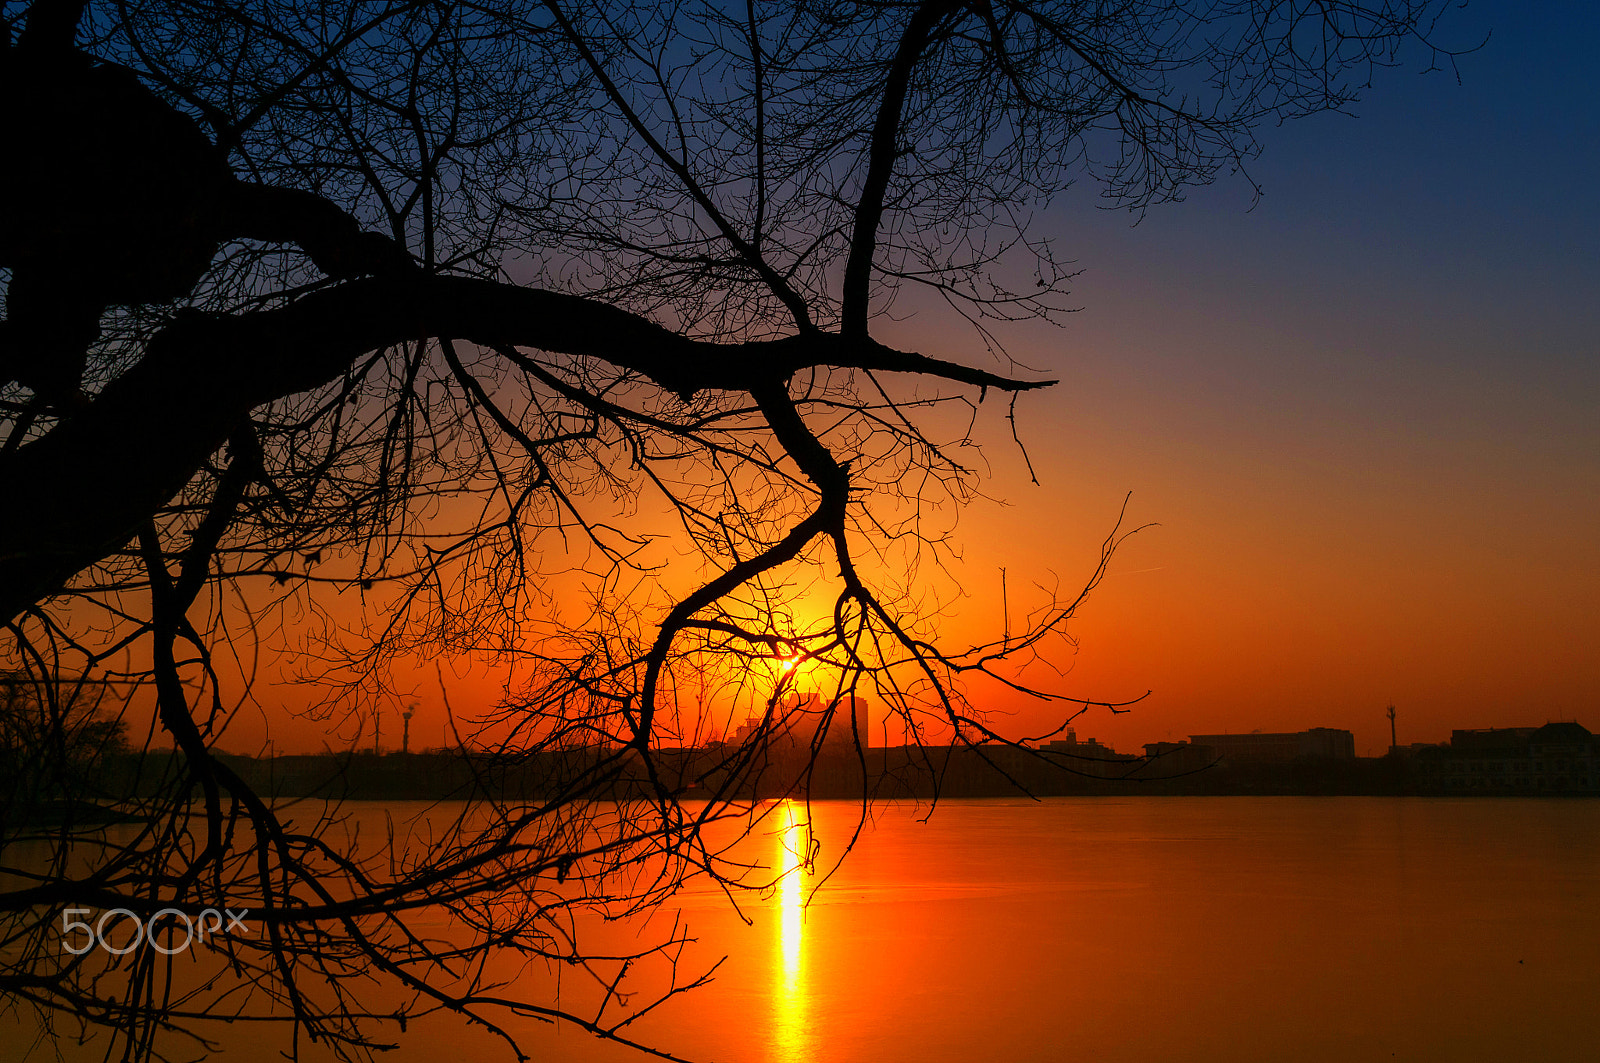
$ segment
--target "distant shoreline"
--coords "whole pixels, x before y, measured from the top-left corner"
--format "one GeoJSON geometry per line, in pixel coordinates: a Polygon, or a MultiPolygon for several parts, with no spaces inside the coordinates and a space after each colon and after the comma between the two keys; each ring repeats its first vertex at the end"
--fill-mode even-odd
{"type": "MultiPolygon", "coordinates": [[[[656,774],[672,795],[688,801],[717,794],[733,799],[764,799],[791,796],[791,783],[810,760],[809,796],[816,799],[907,799],[1078,796],[1600,796],[1592,785],[1527,789],[1451,787],[1451,780],[1464,775],[1438,771],[1442,759],[1395,756],[1376,758],[1303,758],[1281,763],[1208,763],[1197,766],[1162,757],[1094,758],[1005,746],[828,750],[816,755],[775,752],[738,785],[730,785],[721,750],[663,750],[654,757],[656,774]]],[[[324,754],[257,757],[220,753],[215,755],[258,792],[277,799],[421,800],[532,799],[555,795],[615,752],[587,748],[519,757],[458,751],[324,754]]],[[[102,773],[105,795],[147,793],[166,775],[174,754],[110,757],[102,773]]],[[[631,799],[655,793],[639,766],[626,764],[612,771],[601,788],[583,788],[583,797],[631,799]]]]}

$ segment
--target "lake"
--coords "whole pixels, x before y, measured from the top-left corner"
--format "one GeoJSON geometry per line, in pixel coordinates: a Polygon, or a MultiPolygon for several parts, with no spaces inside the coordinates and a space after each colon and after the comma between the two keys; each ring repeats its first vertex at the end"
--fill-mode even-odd
{"type": "MultiPolygon", "coordinates": [[[[713,982],[637,1022],[634,1036],[693,1059],[757,1063],[1021,1061],[1432,1061],[1594,1058],[1600,1037],[1600,800],[1185,797],[945,801],[932,811],[904,804],[879,807],[856,849],[821,889],[798,868],[771,894],[746,898],[747,926],[718,891],[690,888],[642,932],[657,935],[676,917],[697,940],[685,950],[680,971],[699,971],[727,955],[713,982]]],[[[490,1038],[444,1020],[421,1020],[385,1059],[483,1061],[512,1058],[490,1038]]],[[[647,1058],[567,1028],[529,1022],[517,1027],[536,1059],[599,1063],[647,1058]]],[[[806,807],[792,804],[774,817],[777,826],[745,842],[751,860],[794,867],[808,825],[806,807]]],[[[809,821],[827,865],[850,834],[860,806],[823,802],[809,808],[809,821]]],[[[254,1040],[222,1054],[242,1060],[265,1055],[254,1040]]],[[[604,932],[625,944],[640,928],[611,924],[604,932]]]]}

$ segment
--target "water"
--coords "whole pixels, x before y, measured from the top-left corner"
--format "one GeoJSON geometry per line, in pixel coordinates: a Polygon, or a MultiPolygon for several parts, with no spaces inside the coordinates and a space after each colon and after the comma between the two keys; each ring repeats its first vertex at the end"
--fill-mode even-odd
{"type": "MultiPolygon", "coordinates": [[[[746,926],[716,892],[690,889],[646,934],[679,917],[696,938],[679,969],[704,969],[726,954],[714,982],[636,1023],[635,1036],[694,1059],[757,1063],[1024,1061],[1437,1061],[1593,1058],[1600,1037],[1600,801],[1343,798],[1152,798],[944,801],[926,823],[911,806],[881,808],[857,849],[822,889],[798,870],[768,897],[751,898],[746,926]]],[[[415,1023],[389,1059],[509,1060],[492,1040],[447,1021],[415,1023]]],[[[514,1023],[537,1059],[597,1063],[644,1058],[576,1030],[514,1023]]],[[[749,839],[749,855],[781,868],[797,865],[808,813],[794,805],[778,813],[775,829],[749,839]]],[[[808,812],[825,863],[848,837],[858,807],[821,802],[808,812]]],[[[620,941],[639,931],[612,926],[620,941]]],[[[243,1044],[224,1055],[252,1056],[243,1044]]]]}

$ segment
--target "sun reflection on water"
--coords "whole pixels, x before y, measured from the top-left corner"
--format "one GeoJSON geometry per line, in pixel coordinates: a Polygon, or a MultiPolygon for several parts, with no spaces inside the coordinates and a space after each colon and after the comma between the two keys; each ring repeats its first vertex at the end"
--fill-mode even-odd
{"type": "Polygon", "coordinates": [[[785,800],[779,813],[775,864],[780,876],[777,893],[778,921],[778,962],[773,986],[777,1058],[784,1061],[805,1059],[807,1055],[807,1006],[804,979],[804,912],[803,879],[810,842],[809,826],[798,803],[785,800]]]}

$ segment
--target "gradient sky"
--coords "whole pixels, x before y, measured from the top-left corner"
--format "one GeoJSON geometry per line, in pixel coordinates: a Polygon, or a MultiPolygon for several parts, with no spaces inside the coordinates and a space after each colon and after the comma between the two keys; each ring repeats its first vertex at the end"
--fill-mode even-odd
{"type": "MultiPolygon", "coordinates": [[[[1327,114],[1261,133],[1267,150],[1251,169],[1266,194],[1254,206],[1247,182],[1228,178],[1142,218],[1099,209],[1088,185],[1061,198],[1039,225],[1080,268],[1068,327],[1016,326],[1000,333],[1013,357],[1063,382],[1019,401],[1019,422],[1042,484],[1029,483],[998,402],[985,407],[989,492],[1010,505],[978,502],[961,519],[963,603],[947,634],[994,634],[1001,566],[1006,567],[1012,617],[1040,599],[1033,582],[1080,586],[1129,492],[1128,524],[1158,523],[1126,543],[1073,628],[1080,648],[1054,689],[1101,701],[1152,695],[1126,715],[1094,710],[1076,728],[1123,750],[1195,733],[1337,727],[1353,730],[1358,752],[1377,755],[1388,745],[1385,705],[1397,705],[1400,742],[1447,740],[1451,728],[1527,725],[1572,718],[1600,732],[1600,255],[1600,153],[1593,73],[1600,50],[1600,15],[1588,5],[1490,3],[1452,12],[1442,40],[1489,43],[1459,61],[1460,73],[1380,70],[1353,118],[1327,114]]],[[[982,364],[982,346],[940,312],[877,325],[880,340],[932,354],[982,364]]],[[[1050,729],[1061,710],[979,690],[1000,731],[1017,737],[1050,729]]],[[[280,749],[344,746],[355,728],[273,721],[280,749]]],[[[431,663],[419,683],[415,744],[435,745],[445,736],[431,663]]],[[[492,705],[496,681],[469,673],[450,680],[459,713],[492,705]]],[[[232,745],[257,749],[264,720],[240,719],[232,745]]],[[[300,698],[281,685],[262,700],[300,698]]]]}
{"type": "MultiPolygon", "coordinates": [[[[1019,328],[1004,334],[1013,356],[1064,381],[1018,406],[1042,487],[1028,485],[1012,448],[988,447],[1008,511],[981,505],[964,519],[968,588],[982,602],[1006,565],[1015,610],[1020,580],[1054,571],[1066,585],[1086,575],[1127,491],[1131,523],[1160,522],[1127,543],[1075,628],[1081,644],[1065,688],[1092,699],[1154,694],[1129,715],[1085,717],[1077,731],[1134,751],[1139,743],[1219,730],[1350,728],[1364,754],[1387,747],[1386,704],[1397,705],[1400,742],[1446,740],[1452,728],[1539,724],[1562,717],[1600,731],[1600,325],[1600,134],[1594,85],[1600,18],[1589,4],[1476,3],[1452,14],[1446,40],[1491,39],[1460,62],[1460,84],[1446,72],[1380,71],[1353,119],[1327,114],[1262,133],[1267,150],[1251,171],[1266,193],[1252,210],[1249,185],[1228,178],[1142,219],[1096,209],[1088,187],[1062,199],[1045,224],[1084,271],[1073,291],[1081,310],[1065,329],[1019,328]]],[[[914,318],[894,339],[940,343],[914,318]]],[[[1046,718],[1020,706],[1017,727],[1046,718]]]]}

